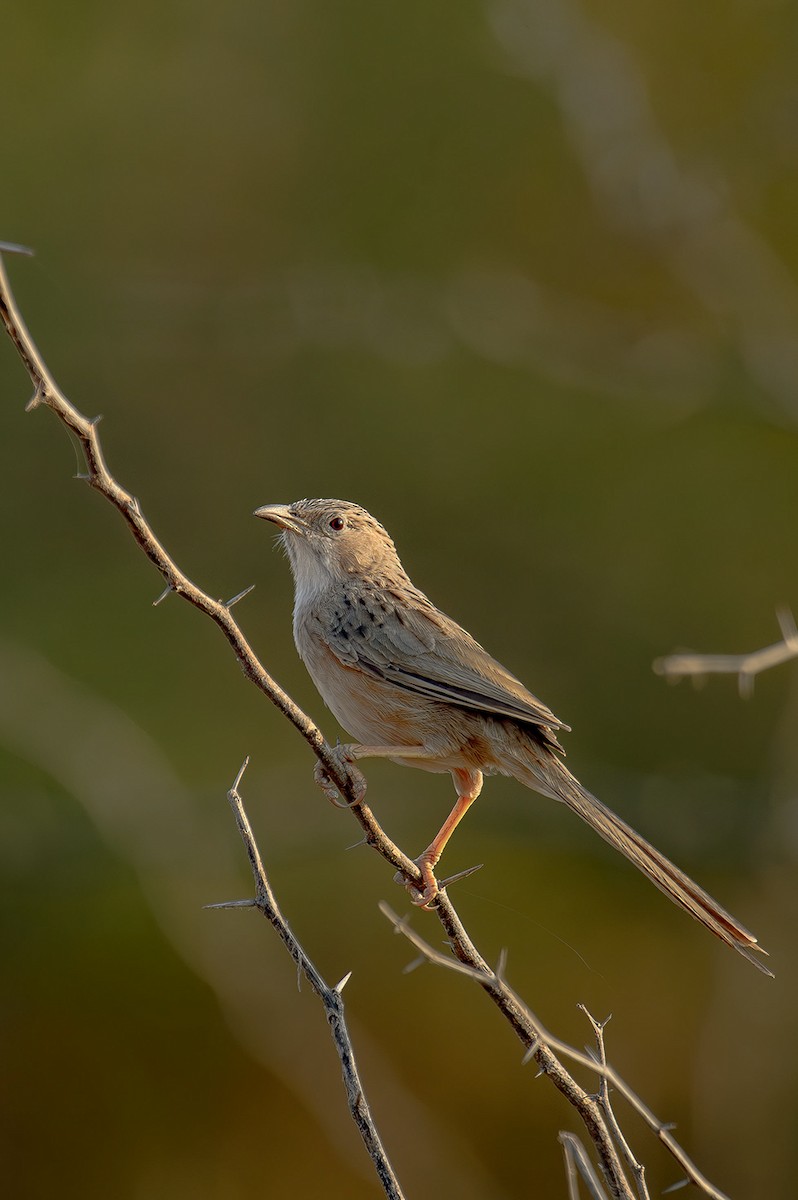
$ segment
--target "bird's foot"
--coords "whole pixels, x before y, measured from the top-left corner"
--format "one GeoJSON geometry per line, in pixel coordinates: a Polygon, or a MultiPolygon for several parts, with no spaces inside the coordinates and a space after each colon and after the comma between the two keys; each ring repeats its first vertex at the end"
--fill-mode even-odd
{"type": "Polygon", "coordinates": [[[482,868],[482,864],[478,864],[460,871],[440,881],[437,880],[433,872],[431,863],[421,855],[415,862],[421,873],[421,880],[410,880],[401,872],[397,872],[394,877],[395,882],[403,884],[406,888],[414,905],[428,910],[432,908],[435,901],[441,893],[452,884],[470,876],[482,868]]]}
{"type": "Polygon", "coordinates": [[[403,884],[408,892],[413,905],[425,909],[430,909],[440,893],[440,888],[433,871],[433,864],[422,854],[418,859],[414,860],[421,874],[420,880],[411,880],[401,872],[397,872],[394,878],[396,882],[403,884]]]}
{"type": "Polygon", "coordinates": [[[342,802],[340,789],[333,780],[324,764],[318,759],[314,769],[314,781],[322,790],[329,801],[339,808],[350,808],[360,803],[366,794],[367,783],[364,775],[355,765],[354,746],[339,744],[331,748],[333,757],[341,767],[342,774],[346,776],[351,784],[352,794],[348,800],[342,802]]]}

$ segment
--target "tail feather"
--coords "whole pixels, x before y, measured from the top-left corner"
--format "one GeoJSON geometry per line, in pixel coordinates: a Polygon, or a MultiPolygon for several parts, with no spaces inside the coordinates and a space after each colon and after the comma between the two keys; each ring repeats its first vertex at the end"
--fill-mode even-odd
{"type": "Polygon", "coordinates": [[[612,811],[584,788],[560,761],[548,755],[546,761],[531,765],[528,759],[512,771],[521,782],[564,803],[640,870],[665,894],[728,945],[732,947],[765,974],[773,978],[773,973],[756,955],[767,955],[755,937],[704,890],[612,811]]]}

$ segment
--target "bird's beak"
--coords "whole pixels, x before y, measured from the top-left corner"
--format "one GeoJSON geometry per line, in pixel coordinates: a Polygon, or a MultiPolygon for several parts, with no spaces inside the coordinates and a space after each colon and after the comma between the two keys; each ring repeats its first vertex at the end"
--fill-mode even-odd
{"type": "Polygon", "coordinates": [[[254,510],[254,516],[270,521],[282,529],[286,529],[292,532],[300,534],[303,532],[303,522],[289,511],[289,506],[281,504],[269,504],[254,510]]]}

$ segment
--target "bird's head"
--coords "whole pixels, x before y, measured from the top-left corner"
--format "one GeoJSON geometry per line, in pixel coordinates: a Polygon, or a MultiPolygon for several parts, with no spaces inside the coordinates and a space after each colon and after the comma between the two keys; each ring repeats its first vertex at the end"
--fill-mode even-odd
{"type": "Polygon", "coordinates": [[[393,542],[383,526],[362,507],[350,502],[334,499],[305,499],[289,504],[270,504],[257,509],[254,515],[272,522],[281,529],[280,538],[288,554],[296,586],[297,600],[306,600],[329,587],[355,577],[384,582],[396,582],[399,576],[404,576],[393,542]]]}

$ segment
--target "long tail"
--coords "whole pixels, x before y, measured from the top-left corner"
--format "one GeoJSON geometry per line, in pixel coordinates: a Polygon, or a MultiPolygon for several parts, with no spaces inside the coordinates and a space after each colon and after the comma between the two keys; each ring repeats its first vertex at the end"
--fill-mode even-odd
{"type": "Polygon", "coordinates": [[[514,760],[512,774],[527,786],[563,802],[610,844],[619,851],[639,869],[664,893],[727,944],[735,949],[766,975],[773,977],[773,973],[756,955],[768,955],[758,944],[756,938],[705,891],[613,812],[583,787],[554,754],[536,749],[523,763],[514,760]]]}

